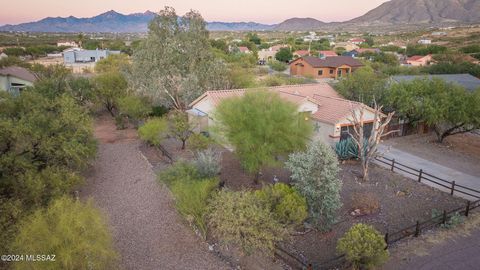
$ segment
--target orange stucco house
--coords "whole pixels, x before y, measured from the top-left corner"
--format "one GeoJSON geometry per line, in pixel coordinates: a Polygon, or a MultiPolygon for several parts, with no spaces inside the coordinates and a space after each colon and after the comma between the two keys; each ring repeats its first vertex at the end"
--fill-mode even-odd
{"type": "Polygon", "coordinates": [[[349,74],[353,72],[358,68],[364,66],[361,62],[351,57],[345,56],[339,56],[329,57],[322,59],[317,57],[309,56],[305,56],[295,60],[290,63],[290,75],[308,76],[312,76],[314,78],[329,78],[338,79],[338,78],[349,74]]]}

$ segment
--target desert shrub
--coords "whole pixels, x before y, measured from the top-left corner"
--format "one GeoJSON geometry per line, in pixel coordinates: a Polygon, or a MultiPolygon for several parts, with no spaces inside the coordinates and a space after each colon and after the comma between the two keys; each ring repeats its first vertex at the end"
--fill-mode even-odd
{"type": "Polygon", "coordinates": [[[340,194],[342,183],[338,178],[339,167],[337,158],[331,147],[318,141],[312,143],[305,152],[294,153],[289,156],[286,166],[292,173],[293,184],[298,191],[306,198],[308,204],[310,220],[316,227],[323,230],[329,229],[336,219],[336,212],[341,206],[340,194]]]}
{"type": "Polygon", "coordinates": [[[215,178],[192,181],[177,181],[173,182],[170,188],[175,198],[175,204],[178,211],[185,217],[188,222],[196,227],[205,238],[207,230],[206,222],[207,202],[212,193],[218,186],[219,179],[215,178]]]}
{"type": "Polygon", "coordinates": [[[208,178],[217,176],[221,170],[221,152],[211,148],[205,149],[207,150],[200,151],[195,154],[195,158],[193,162],[197,170],[199,175],[203,178],[208,178]]]}
{"type": "Polygon", "coordinates": [[[158,179],[164,182],[170,187],[174,182],[181,180],[182,181],[187,181],[199,179],[199,175],[197,170],[195,166],[185,161],[178,161],[168,168],[164,170],[158,175],[158,179]]]}
{"type": "Polygon", "coordinates": [[[285,63],[275,60],[271,61],[269,61],[268,64],[270,68],[278,72],[282,72],[286,70],[287,69],[287,65],[285,63]]]}
{"type": "Polygon", "coordinates": [[[19,262],[14,264],[14,269],[113,269],[117,255],[113,248],[112,239],[105,220],[100,212],[93,206],[93,202],[88,200],[87,204],[65,197],[56,200],[46,209],[39,209],[21,223],[16,237],[12,247],[13,254],[56,254],[55,262],[38,262],[33,266],[31,262],[19,262]]]}
{"type": "Polygon", "coordinates": [[[389,254],[385,248],[386,244],[382,235],[375,229],[372,226],[359,223],[353,226],[337,243],[337,252],[346,254],[346,259],[351,263],[355,269],[371,269],[374,267],[382,265],[388,258],[389,254]]]}
{"type": "Polygon", "coordinates": [[[368,192],[364,193],[354,193],[352,196],[352,210],[360,210],[361,215],[362,214],[373,214],[379,209],[380,205],[379,201],[376,195],[372,193],[368,192]]]}
{"type": "Polygon", "coordinates": [[[337,155],[340,160],[344,160],[357,159],[358,157],[358,147],[355,143],[352,138],[348,138],[340,141],[336,143],[335,147],[335,151],[337,155]]]}
{"type": "Polygon", "coordinates": [[[213,143],[211,139],[207,137],[202,134],[198,133],[193,133],[188,139],[188,148],[195,152],[203,150],[205,150],[213,143]]]}
{"type": "Polygon", "coordinates": [[[270,87],[275,86],[279,86],[284,84],[285,83],[283,79],[281,77],[277,76],[269,76],[267,77],[261,81],[262,85],[268,86],[270,87]]]}
{"type": "MultiPolygon", "coordinates": [[[[457,212],[455,212],[452,216],[448,218],[445,224],[444,224],[439,225],[443,228],[448,229],[456,228],[455,227],[461,224],[465,221],[465,217],[461,215],[457,212]]],[[[434,221],[440,222],[443,218],[443,212],[437,209],[432,209],[432,218],[436,220],[434,221]]]]}
{"type": "Polygon", "coordinates": [[[151,108],[145,99],[139,98],[141,97],[131,95],[127,95],[127,96],[119,98],[118,103],[118,108],[121,114],[128,116],[132,120],[136,121],[144,118],[151,113],[151,108]]]}
{"type": "Polygon", "coordinates": [[[127,128],[127,121],[124,115],[116,115],[114,119],[115,119],[115,125],[118,130],[123,130],[127,128]]]}
{"type": "Polygon", "coordinates": [[[308,215],[306,199],[299,194],[294,188],[282,183],[277,183],[277,184],[265,186],[260,190],[255,191],[256,197],[270,209],[274,214],[276,219],[283,224],[288,225],[297,225],[304,221],[308,215]]]}
{"type": "Polygon", "coordinates": [[[161,141],[166,134],[168,130],[168,123],[166,119],[164,118],[153,118],[149,120],[137,130],[140,138],[145,141],[151,144],[152,145],[156,146],[160,145],[161,141]]]}
{"type": "Polygon", "coordinates": [[[274,217],[270,210],[263,205],[252,192],[240,191],[242,192],[233,192],[222,190],[212,200],[209,207],[208,223],[213,235],[228,244],[235,244],[242,248],[248,255],[255,251],[261,251],[266,253],[272,255],[275,243],[284,239],[284,230],[279,222],[274,217]]]}

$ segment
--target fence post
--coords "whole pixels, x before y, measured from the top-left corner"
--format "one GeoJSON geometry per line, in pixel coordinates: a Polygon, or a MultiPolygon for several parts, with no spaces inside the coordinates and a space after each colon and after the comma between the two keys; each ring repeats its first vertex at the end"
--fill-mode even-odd
{"type": "Polygon", "coordinates": [[[451,191],[451,195],[455,194],[454,193],[455,187],[455,181],[452,181],[451,191]]]}
{"type": "Polygon", "coordinates": [[[418,177],[418,182],[421,182],[423,171],[423,169],[420,169],[418,177]]]}
{"type": "Polygon", "coordinates": [[[420,233],[420,223],[417,219],[415,231],[415,235],[413,236],[418,237],[420,233]]]}
{"type": "Polygon", "coordinates": [[[443,212],[442,224],[444,224],[445,225],[447,221],[447,212],[445,209],[443,212]]]}
{"type": "Polygon", "coordinates": [[[384,239],[386,244],[385,250],[389,249],[388,248],[389,244],[388,240],[389,242],[389,234],[388,231],[385,235],[384,239]]]}
{"type": "Polygon", "coordinates": [[[465,212],[465,216],[468,217],[470,208],[470,201],[467,201],[466,211],[465,212]]]}
{"type": "Polygon", "coordinates": [[[394,170],[395,163],[395,159],[392,159],[391,171],[393,172],[394,170]]]}

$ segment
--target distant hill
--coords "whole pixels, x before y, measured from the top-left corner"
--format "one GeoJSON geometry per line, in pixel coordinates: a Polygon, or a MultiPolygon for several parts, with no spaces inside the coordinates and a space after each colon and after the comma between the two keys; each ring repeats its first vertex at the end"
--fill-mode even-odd
{"type": "Polygon", "coordinates": [[[326,23],[312,18],[292,18],[286,20],[279,24],[274,27],[274,30],[283,31],[296,31],[313,30],[318,29],[322,27],[327,25],[326,23]]]}
{"type": "MultiPolygon", "coordinates": [[[[14,31],[37,32],[117,32],[121,33],[134,32],[147,32],[149,21],[154,18],[155,13],[148,11],[144,13],[137,13],[125,15],[112,10],[90,18],[65,17],[49,17],[36,22],[32,22],[15,25],[5,25],[0,27],[0,31],[14,31]]],[[[251,22],[212,22],[207,24],[207,28],[212,31],[226,31],[249,30],[271,30],[275,25],[268,25],[251,22]]]]}
{"type": "Polygon", "coordinates": [[[350,23],[377,24],[394,24],[403,23],[416,24],[454,22],[467,23],[480,22],[480,0],[392,0],[382,4],[378,7],[368,12],[364,15],[347,22],[350,23]]]}

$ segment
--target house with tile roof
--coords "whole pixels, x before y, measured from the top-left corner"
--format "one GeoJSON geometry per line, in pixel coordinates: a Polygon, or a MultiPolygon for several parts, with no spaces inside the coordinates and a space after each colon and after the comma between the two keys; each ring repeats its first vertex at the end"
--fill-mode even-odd
{"type": "Polygon", "coordinates": [[[339,55],[334,51],[328,50],[320,50],[322,51],[318,51],[318,53],[319,57],[323,59],[329,57],[334,57],[339,55]]]}
{"type": "Polygon", "coordinates": [[[351,57],[346,56],[342,56],[328,57],[323,59],[318,57],[309,56],[305,56],[295,60],[290,63],[290,75],[306,76],[310,76],[317,79],[324,78],[328,78],[337,79],[341,77],[349,74],[353,72],[360,67],[364,66],[361,62],[351,57]]]}
{"type": "Polygon", "coordinates": [[[310,55],[310,51],[306,50],[298,50],[293,52],[293,56],[294,58],[298,58],[310,55]]]}
{"type": "Polygon", "coordinates": [[[8,66],[10,67],[0,68],[0,90],[6,91],[17,95],[20,91],[27,87],[32,86],[37,79],[36,75],[27,69],[22,67],[14,66],[8,66]]]}
{"type": "Polygon", "coordinates": [[[418,55],[412,56],[408,58],[407,59],[405,63],[410,66],[425,66],[430,65],[433,61],[432,55],[428,54],[430,55],[422,56],[418,55]]]}
{"type": "MultiPolygon", "coordinates": [[[[349,130],[352,126],[350,122],[352,111],[360,110],[363,104],[343,99],[329,84],[323,83],[318,84],[295,85],[285,86],[271,87],[266,90],[277,93],[282,98],[297,105],[299,113],[307,114],[306,120],[310,121],[314,127],[314,134],[312,139],[318,139],[328,144],[333,145],[341,139],[347,138],[349,130]]],[[[191,109],[187,111],[189,115],[189,119],[197,124],[197,132],[206,131],[215,125],[214,112],[216,107],[224,100],[230,98],[241,97],[247,91],[252,91],[252,89],[236,89],[232,90],[227,90],[207,91],[189,105],[191,109]]],[[[367,111],[365,115],[366,123],[373,123],[374,115],[373,109],[367,107],[367,111]]]]}

